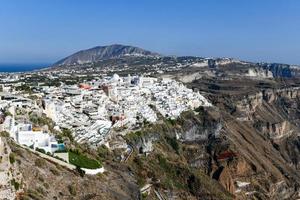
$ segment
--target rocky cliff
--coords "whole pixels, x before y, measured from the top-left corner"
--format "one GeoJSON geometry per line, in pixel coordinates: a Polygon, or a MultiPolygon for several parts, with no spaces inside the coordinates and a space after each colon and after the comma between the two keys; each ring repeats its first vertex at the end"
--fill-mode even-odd
{"type": "Polygon", "coordinates": [[[219,88],[192,83],[190,87],[197,87],[206,92],[207,96],[214,104],[213,108],[200,108],[193,112],[186,113],[176,120],[167,120],[163,123],[148,127],[137,134],[133,133],[126,136],[126,141],[133,147],[134,152],[129,158],[127,162],[140,185],[152,184],[152,191],[147,198],[153,200],[156,196],[154,191],[159,191],[162,196],[178,199],[293,199],[298,198],[300,179],[300,173],[298,169],[300,158],[299,120],[300,116],[298,109],[300,104],[299,93],[299,88],[295,86],[295,81],[286,82],[274,81],[259,81],[251,79],[244,81],[243,87],[248,88],[243,90],[236,90],[236,80],[219,80],[214,82],[219,88]]]}

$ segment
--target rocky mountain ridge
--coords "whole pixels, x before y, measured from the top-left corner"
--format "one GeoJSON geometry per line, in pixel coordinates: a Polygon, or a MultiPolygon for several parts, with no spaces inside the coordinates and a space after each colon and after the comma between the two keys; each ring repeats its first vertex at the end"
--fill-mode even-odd
{"type": "Polygon", "coordinates": [[[69,65],[81,64],[97,62],[98,61],[109,59],[118,58],[126,56],[133,56],[137,57],[142,56],[150,56],[156,57],[154,56],[159,56],[159,54],[149,51],[136,47],[117,44],[113,44],[115,45],[102,46],[92,47],[94,48],[79,51],[61,60],[54,64],[54,66],[69,65]]]}
{"type": "Polygon", "coordinates": [[[69,69],[79,71],[104,71],[119,70],[130,73],[139,73],[146,72],[150,73],[167,72],[175,72],[182,71],[181,78],[184,82],[205,76],[221,77],[240,76],[262,79],[271,78],[285,78],[300,77],[300,66],[276,63],[259,63],[242,61],[237,59],[229,58],[205,58],[190,56],[164,56],[141,48],[130,46],[115,44],[116,45],[100,46],[85,50],[80,51],[69,56],[59,61],[46,70],[67,70],[69,69]]]}

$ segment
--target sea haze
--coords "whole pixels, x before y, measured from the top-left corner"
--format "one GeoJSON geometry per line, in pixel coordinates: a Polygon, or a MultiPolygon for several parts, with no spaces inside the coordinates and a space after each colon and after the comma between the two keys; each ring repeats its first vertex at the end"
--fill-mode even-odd
{"type": "Polygon", "coordinates": [[[45,68],[50,65],[48,64],[0,64],[0,72],[22,72],[31,71],[39,69],[45,68]]]}

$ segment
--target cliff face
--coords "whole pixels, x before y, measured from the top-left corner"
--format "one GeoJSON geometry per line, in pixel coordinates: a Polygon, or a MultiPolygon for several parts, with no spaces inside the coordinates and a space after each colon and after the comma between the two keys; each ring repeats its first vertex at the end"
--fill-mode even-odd
{"type": "Polygon", "coordinates": [[[154,191],[159,191],[162,196],[177,199],[232,199],[233,197],[222,185],[231,189],[228,191],[234,191],[234,184],[233,180],[224,175],[230,172],[226,168],[222,173],[220,170],[220,177],[212,174],[217,174],[218,166],[212,163],[213,153],[208,150],[211,141],[216,141],[213,138],[219,137],[222,127],[218,113],[214,110],[206,111],[202,110],[196,115],[192,112],[184,113],[178,120],[166,120],[162,123],[149,126],[137,133],[132,133],[126,136],[126,141],[133,147],[134,152],[127,162],[138,181],[141,187],[147,184],[152,184],[152,192],[148,198],[155,199],[154,191]],[[144,151],[144,144],[151,146],[151,151],[144,151]]]}
{"type": "Polygon", "coordinates": [[[233,110],[223,110],[222,117],[223,127],[222,131],[237,154],[238,159],[234,163],[222,165],[224,167],[222,171],[228,167],[231,173],[224,171],[225,180],[220,181],[228,191],[232,191],[232,187],[229,183],[232,178],[234,181],[234,194],[241,199],[257,197],[264,199],[282,199],[297,195],[300,175],[298,171],[299,157],[299,140],[298,136],[299,130],[299,120],[300,116],[297,108],[300,106],[299,95],[299,87],[289,87],[282,89],[263,89],[253,94],[243,95],[232,101],[233,110]]]}
{"type": "Polygon", "coordinates": [[[298,132],[297,126],[299,119],[299,114],[297,108],[299,104],[300,90],[297,86],[293,88],[279,89],[270,89],[261,91],[255,94],[250,95],[239,101],[236,104],[237,112],[236,110],[237,115],[240,120],[245,120],[252,121],[255,125],[257,129],[263,133],[267,134],[271,138],[279,138],[290,135],[294,132],[298,132]]]}
{"type": "Polygon", "coordinates": [[[300,104],[299,97],[299,88],[285,85],[285,87],[280,89],[275,88],[261,89],[254,93],[249,90],[249,93],[245,95],[235,95],[232,101],[221,101],[232,106],[226,106],[235,109],[223,110],[225,113],[221,116],[226,116],[224,119],[224,130],[227,136],[235,147],[239,154],[246,161],[234,166],[237,170],[242,164],[244,171],[245,169],[243,178],[238,176],[238,170],[230,174],[236,175],[240,181],[250,183],[236,190],[237,196],[241,195],[244,190],[248,191],[248,198],[250,189],[257,194],[264,196],[263,199],[275,198],[282,199],[296,195],[299,184],[299,172],[297,171],[299,162],[299,119],[300,117],[298,109],[300,104]],[[258,188],[264,188],[268,190],[268,193],[258,190],[258,188]],[[257,186],[251,180],[255,179],[257,186]],[[252,177],[250,181],[248,177],[252,177]]]}
{"type": "Polygon", "coordinates": [[[243,85],[248,90],[236,90],[235,80],[213,82],[218,86],[218,90],[212,90],[209,84],[206,90],[202,84],[198,86],[207,93],[207,97],[216,105],[212,108],[200,108],[193,112],[184,113],[179,119],[172,121],[165,121],[161,124],[146,128],[138,137],[127,138],[127,142],[131,144],[136,153],[128,160],[128,164],[141,184],[153,183],[153,190],[158,190],[163,194],[167,191],[180,199],[215,199],[232,199],[293,199],[298,197],[300,182],[299,164],[300,158],[300,150],[299,125],[300,114],[298,110],[300,104],[299,89],[289,82],[290,86],[283,85],[279,82],[259,82],[252,80],[243,85]],[[145,154],[137,149],[146,141],[151,141],[151,150],[145,154]],[[186,171],[177,175],[176,171],[186,171]],[[154,184],[153,179],[160,183],[154,184]],[[204,183],[209,182],[210,186],[204,183]],[[185,185],[189,187],[179,187],[185,185]]]}
{"type": "Polygon", "coordinates": [[[273,76],[273,77],[280,78],[288,78],[295,77],[299,76],[299,71],[300,73],[299,67],[295,66],[296,67],[289,65],[285,64],[271,63],[264,63],[258,65],[263,69],[271,72],[273,76]]]}
{"type": "Polygon", "coordinates": [[[251,199],[255,198],[266,199],[283,199],[296,195],[300,174],[296,170],[294,166],[290,166],[285,159],[269,140],[248,122],[240,121],[225,113],[220,115],[216,115],[219,111],[214,109],[210,110],[201,111],[196,115],[189,113],[185,114],[172,125],[161,125],[161,132],[156,130],[147,129],[140,139],[133,141],[127,140],[136,150],[137,154],[133,155],[128,162],[129,165],[141,184],[154,184],[152,180],[156,180],[161,184],[155,184],[153,190],[162,190],[175,192],[177,196],[189,196],[189,199],[200,199],[204,196],[208,199],[221,197],[226,198],[251,199]],[[150,141],[154,133],[160,136],[157,140],[152,140],[152,151],[144,155],[143,152],[137,150],[140,148],[140,140],[145,140],[150,141]],[[180,188],[188,182],[190,177],[194,177],[193,185],[189,188],[180,188]],[[173,174],[172,171],[176,172],[178,170],[185,171],[185,173],[173,174]],[[209,186],[204,182],[210,179],[209,186]],[[227,191],[227,192],[221,190],[220,185],[227,191]],[[231,193],[233,197],[226,193],[231,193]],[[211,187],[215,188],[213,191],[211,187]]]}

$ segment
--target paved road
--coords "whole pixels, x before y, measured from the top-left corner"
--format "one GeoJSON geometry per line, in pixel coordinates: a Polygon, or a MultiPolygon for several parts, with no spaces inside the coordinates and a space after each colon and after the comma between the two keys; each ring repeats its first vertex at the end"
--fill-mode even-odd
{"type": "Polygon", "coordinates": [[[163,196],[161,195],[159,191],[155,190],[154,191],[154,192],[159,200],[165,200],[163,196]]]}
{"type": "MultiPolygon", "coordinates": [[[[74,165],[63,161],[50,156],[40,152],[34,150],[26,146],[22,146],[24,145],[21,146],[29,150],[34,153],[36,153],[41,157],[56,163],[67,168],[71,170],[75,170],[76,168],[76,166],[74,165]]],[[[102,168],[94,169],[90,169],[80,168],[86,172],[84,173],[91,175],[95,175],[99,173],[103,173],[105,171],[104,167],[100,167],[102,168]]]]}
{"type": "Polygon", "coordinates": [[[34,153],[36,153],[41,157],[56,163],[65,167],[71,170],[77,169],[76,168],[76,166],[69,163],[67,163],[65,162],[50,156],[34,150],[26,146],[21,145],[23,146],[22,147],[29,150],[34,153]]]}
{"type": "Polygon", "coordinates": [[[130,148],[130,153],[128,155],[124,160],[124,162],[127,162],[128,158],[129,159],[133,152],[133,147],[130,145],[128,145],[129,150],[130,148]]]}

